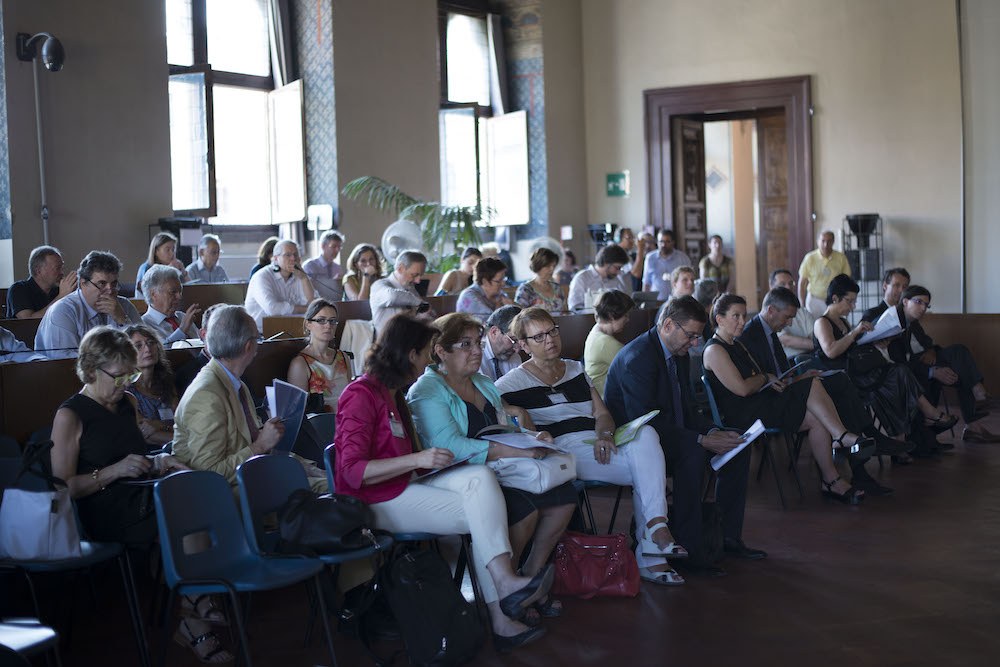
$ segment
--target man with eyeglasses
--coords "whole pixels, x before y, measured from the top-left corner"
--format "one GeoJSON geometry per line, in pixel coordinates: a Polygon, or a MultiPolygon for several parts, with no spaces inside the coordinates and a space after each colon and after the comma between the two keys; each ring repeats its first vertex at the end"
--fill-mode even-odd
{"type": "Polygon", "coordinates": [[[427,257],[417,250],[405,250],[397,258],[393,274],[377,281],[372,285],[370,293],[370,304],[373,325],[377,334],[394,315],[403,312],[413,311],[426,318],[432,317],[430,310],[426,308],[423,298],[417,291],[415,286],[420,282],[427,266],[427,257]]]}
{"type": "Polygon", "coordinates": [[[521,364],[521,359],[514,341],[508,334],[511,321],[522,310],[520,306],[514,305],[506,305],[494,311],[485,322],[485,332],[483,338],[483,351],[480,372],[495,381],[521,364]]]}
{"type": "MultiPolygon", "coordinates": [[[[657,432],[665,454],[667,470],[673,473],[674,514],[670,525],[673,536],[692,556],[685,561],[673,561],[674,566],[694,574],[722,577],[726,571],[704,557],[701,501],[706,459],[709,454],[722,454],[741,444],[740,434],[721,430],[700,415],[691,394],[689,350],[699,339],[707,318],[705,308],[690,295],[669,300],[660,309],[655,326],[629,343],[617,354],[610,367],[605,388],[605,402],[617,424],[623,424],[658,409],[660,413],[648,422],[657,432]]],[[[749,464],[749,449],[745,449],[719,470],[716,501],[723,514],[723,529],[726,552],[740,558],[755,559],[766,557],[764,552],[746,547],[741,538],[749,464]]]]}
{"type": "Polygon", "coordinates": [[[601,292],[614,289],[628,293],[630,292],[621,273],[622,267],[630,261],[627,252],[618,245],[609,245],[602,248],[596,255],[594,264],[574,275],[570,285],[568,300],[568,309],[573,310],[579,310],[585,308],[592,308],[597,297],[601,292]]]}
{"type": "Polygon", "coordinates": [[[35,337],[35,349],[53,359],[75,357],[80,341],[89,330],[98,326],[109,326],[124,329],[133,324],[142,324],[139,313],[129,300],[118,295],[119,286],[118,277],[122,268],[120,260],[110,252],[92,251],[83,260],[78,268],[79,284],[77,291],[54,303],[46,312],[42,319],[35,337]]]}
{"type": "Polygon", "coordinates": [[[952,386],[957,390],[963,419],[966,424],[961,439],[968,442],[1000,442],[1000,436],[991,433],[975,422],[988,415],[988,398],[983,382],[983,377],[967,347],[960,344],[943,347],[936,345],[920,324],[920,320],[930,308],[931,294],[927,288],[913,284],[901,292],[901,304],[905,322],[904,332],[889,344],[888,351],[890,358],[895,362],[909,365],[922,387],[924,395],[932,405],[937,405],[943,385],[952,386]]]}

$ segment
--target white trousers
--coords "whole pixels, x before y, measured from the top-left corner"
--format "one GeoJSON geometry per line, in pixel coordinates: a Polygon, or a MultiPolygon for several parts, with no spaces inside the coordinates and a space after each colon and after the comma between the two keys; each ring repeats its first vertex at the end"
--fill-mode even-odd
{"type": "MultiPolygon", "coordinates": [[[[577,465],[577,477],[582,480],[591,480],[632,487],[634,511],[637,529],[637,537],[641,538],[648,521],[655,517],[667,517],[665,460],[657,432],[647,424],[639,429],[636,439],[617,450],[608,464],[601,464],[595,458],[593,445],[584,443],[583,440],[596,438],[596,432],[590,431],[569,433],[555,438],[556,445],[568,450],[575,456],[577,465]]],[[[644,567],[660,564],[665,560],[660,556],[649,557],[641,555],[641,547],[637,547],[636,556],[639,566],[644,567]]]]}
{"type": "Polygon", "coordinates": [[[505,555],[509,558],[512,552],[508,534],[506,504],[493,471],[484,465],[467,465],[409,484],[402,494],[391,500],[371,505],[377,528],[393,532],[426,532],[444,535],[472,535],[472,558],[485,603],[498,600],[496,588],[486,565],[498,556],[505,555]]]}
{"type": "Polygon", "coordinates": [[[827,305],[823,299],[818,298],[807,292],[805,308],[817,318],[822,317],[825,312],[827,305]]]}

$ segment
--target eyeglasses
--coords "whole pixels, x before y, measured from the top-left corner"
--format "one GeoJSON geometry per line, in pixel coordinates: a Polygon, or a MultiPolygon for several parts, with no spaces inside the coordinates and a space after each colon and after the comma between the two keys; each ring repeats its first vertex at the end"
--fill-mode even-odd
{"type": "Polygon", "coordinates": [[[921,299],[917,298],[911,298],[910,301],[915,303],[927,310],[929,310],[931,307],[930,303],[921,299]]]}
{"type": "Polygon", "coordinates": [[[108,290],[113,292],[117,292],[119,290],[120,284],[118,281],[109,282],[102,280],[97,283],[95,283],[89,279],[84,279],[89,283],[96,288],[101,292],[108,290]]]}
{"type": "Polygon", "coordinates": [[[317,324],[321,326],[326,325],[331,325],[335,326],[338,324],[339,320],[335,318],[307,318],[307,321],[317,324]]]}
{"type": "Polygon", "coordinates": [[[142,375],[141,371],[137,370],[133,372],[118,376],[113,375],[101,367],[100,370],[110,377],[112,378],[115,387],[120,387],[127,384],[136,382],[142,375]]]}
{"type": "Polygon", "coordinates": [[[701,338],[701,334],[699,333],[692,334],[686,330],[683,326],[678,323],[677,325],[680,330],[685,334],[689,341],[693,342],[697,342],[701,338]]]}
{"type": "Polygon", "coordinates": [[[554,325],[552,329],[532,336],[527,336],[521,340],[526,340],[530,339],[536,343],[542,343],[547,337],[558,338],[560,334],[559,333],[559,325],[554,325]]]}
{"type": "Polygon", "coordinates": [[[498,278],[500,279],[495,279],[487,280],[488,283],[496,285],[500,285],[504,284],[505,280],[505,278],[498,278]]]}
{"type": "Polygon", "coordinates": [[[451,345],[451,350],[453,351],[457,349],[464,352],[468,352],[477,347],[481,349],[484,347],[484,340],[482,339],[475,340],[469,339],[464,339],[451,345]]]}

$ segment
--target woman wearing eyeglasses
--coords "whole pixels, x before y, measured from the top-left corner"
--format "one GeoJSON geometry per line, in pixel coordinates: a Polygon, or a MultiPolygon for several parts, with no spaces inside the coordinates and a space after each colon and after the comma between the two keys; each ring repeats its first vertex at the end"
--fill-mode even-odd
{"type": "MultiPolygon", "coordinates": [[[[431,356],[433,361],[409,390],[407,398],[418,434],[425,445],[449,449],[458,459],[471,455],[470,463],[481,464],[503,458],[542,458],[549,450],[542,448],[520,449],[489,441],[489,437],[477,438],[479,432],[488,426],[509,424],[511,415],[524,420],[526,413],[503,402],[496,387],[489,378],[479,372],[482,357],[483,326],[468,314],[452,313],[437,319],[432,325],[441,331],[433,346],[431,356]]],[[[534,576],[544,567],[559,538],[565,530],[575,507],[577,495],[571,483],[567,482],[541,494],[535,494],[501,485],[506,503],[513,564],[517,565],[528,540],[532,541],[531,550],[522,568],[523,575],[534,576]]],[[[535,612],[529,612],[528,623],[533,624],[540,616],[555,617],[561,614],[561,604],[546,597],[537,604],[535,612]]],[[[546,433],[535,433],[539,440],[551,442],[552,438],[546,433]]]]}
{"type": "Polygon", "coordinates": [[[615,422],[580,362],[561,358],[561,341],[558,327],[548,312],[541,308],[533,307],[521,311],[511,323],[510,333],[532,357],[528,361],[501,377],[496,384],[505,402],[528,410],[535,426],[552,434],[556,445],[576,456],[578,478],[632,486],[638,544],[635,552],[642,580],[663,585],[681,585],[685,580],[667,563],[667,558],[687,558],[686,550],[675,543],[667,524],[666,503],[666,474],[664,457],[656,431],[648,426],[641,427],[632,441],[617,448],[614,442],[615,422]]]}
{"type": "Polygon", "coordinates": [[[505,263],[496,257],[485,257],[476,264],[474,271],[474,284],[461,292],[456,305],[456,312],[467,313],[482,323],[498,308],[505,305],[514,305],[514,301],[504,296],[502,289],[505,282],[507,267],[505,263]]]}
{"type": "MultiPolygon", "coordinates": [[[[64,402],[57,412],[53,423],[51,460],[53,475],[65,481],[76,506],[88,539],[119,543],[148,549],[156,539],[158,532],[151,486],[127,485],[127,481],[141,477],[161,475],[188,468],[169,455],[146,456],[147,446],[137,424],[135,408],[125,393],[138,378],[136,349],[126,333],[109,327],[98,327],[88,332],[79,345],[76,372],[84,385],[81,391],[64,402]]],[[[182,608],[189,617],[181,620],[177,636],[190,645],[201,661],[215,663],[231,661],[234,657],[222,648],[210,628],[210,623],[226,622],[223,613],[213,605],[208,595],[197,598],[186,598],[182,608]]]]}
{"type": "MultiPolygon", "coordinates": [[[[845,317],[854,309],[860,286],[846,274],[839,274],[832,279],[828,287],[826,312],[814,323],[814,346],[817,358],[826,368],[846,370],[853,383],[863,392],[874,395],[874,409],[883,429],[890,438],[905,439],[914,437],[913,423],[922,413],[931,432],[940,433],[954,426],[957,420],[936,409],[922,394],[919,383],[909,367],[889,361],[875,348],[879,343],[858,346],[857,340],[860,335],[872,329],[871,323],[863,320],[852,329],[845,317]]],[[[894,457],[897,463],[910,463],[909,456],[894,457]]],[[[917,453],[928,451],[927,443],[918,443],[917,453]]],[[[919,440],[934,440],[920,435],[919,440]]]]}
{"type": "Polygon", "coordinates": [[[335,413],[340,395],[352,378],[349,363],[344,353],[332,347],[338,323],[338,312],[334,304],[324,299],[315,299],[309,305],[304,316],[304,332],[309,339],[307,346],[291,361],[288,373],[288,382],[309,393],[321,395],[325,412],[335,413]]]}

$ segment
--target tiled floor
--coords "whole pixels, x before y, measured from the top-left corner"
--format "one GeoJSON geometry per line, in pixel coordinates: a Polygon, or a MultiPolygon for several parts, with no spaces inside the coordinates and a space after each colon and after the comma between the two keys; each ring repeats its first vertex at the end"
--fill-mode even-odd
{"type": "MultiPolygon", "coordinates": [[[[891,498],[870,498],[856,508],[821,502],[815,469],[805,455],[799,466],[807,494],[800,503],[790,475],[782,480],[792,493],[790,510],[781,511],[769,472],[760,483],[751,482],[745,541],[771,553],[766,561],[725,563],[729,576],[719,579],[690,579],[684,587],[669,589],[644,584],[638,599],[565,600],[566,615],[547,624],[549,635],[535,644],[502,658],[485,646],[475,665],[534,665],[599,664],[609,667],[628,665],[836,665],[840,666],[939,665],[995,665],[1000,648],[1000,445],[965,445],[956,440],[956,448],[940,457],[903,467],[869,465],[872,474],[897,490],[891,498]]],[[[95,612],[83,586],[74,615],[72,643],[63,649],[63,665],[137,665],[130,627],[119,597],[119,583],[113,572],[97,581],[107,603],[95,612]]],[[[306,614],[302,589],[291,591],[255,597],[249,629],[255,665],[310,665],[330,662],[318,636],[307,650],[301,647],[306,614]]],[[[337,637],[340,665],[371,665],[355,641],[337,637]]],[[[184,648],[171,644],[167,657],[170,665],[199,665],[184,648]]],[[[593,495],[599,523],[605,526],[612,502],[611,494],[593,495]]],[[[988,417],[987,425],[1000,432],[1000,415],[988,417]]],[[[154,649],[159,648],[160,634],[153,632],[154,649]]]]}

